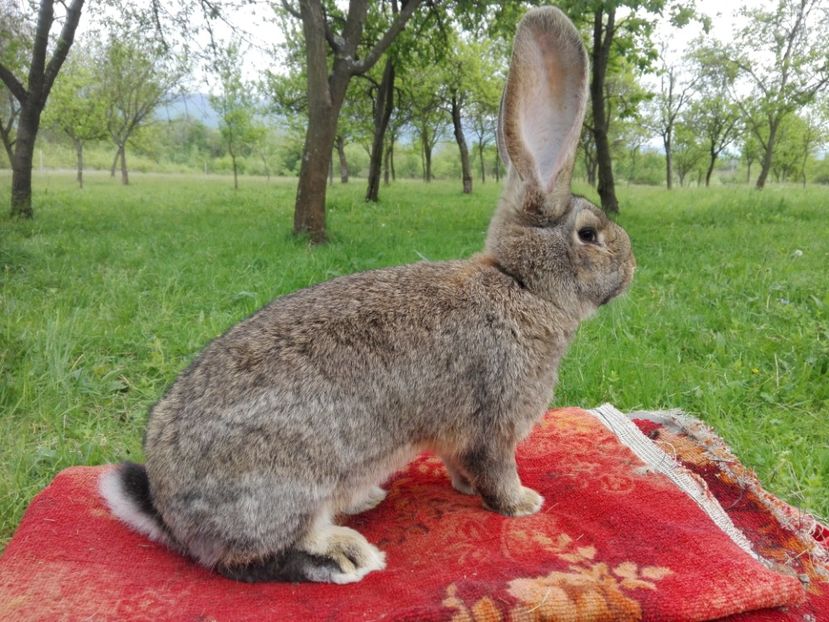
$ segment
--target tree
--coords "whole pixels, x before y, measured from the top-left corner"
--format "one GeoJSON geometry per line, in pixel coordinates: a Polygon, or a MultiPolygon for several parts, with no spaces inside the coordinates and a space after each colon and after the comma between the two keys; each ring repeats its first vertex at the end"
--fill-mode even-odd
{"type": "Polygon", "coordinates": [[[167,48],[157,40],[142,35],[125,26],[110,33],[104,49],[100,54],[101,59],[100,78],[105,90],[107,105],[107,128],[116,148],[112,169],[112,176],[120,160],[121,180],[124,185],[129,183],[126,155],[127,142],[140,127],[150,121],[152,113],[169,97],[184,75],[185,69],[180,59],[172,58],[167,48]]]}
{"type": "Polygon", "coordinates": [[[487,39],[473,41],[466,44],[472,53],[481,60],[478,71],[471,82],[467,117],[472,131],[476,139],[474,146],[477,150],[482,184],[486,179],[486,171],[484,156],[487,147],[495,142],[497,120],[505,68],[504,61],[506,54],[499,54],[491,41],[487,39]]]}
{"type": "MultiPolygon", "coordinates": [[[[385,61],[381,80],[376,85],[376,94],[373,98],[373,109],[372,116],[374,127],[370,156],[369,171],[367,183],[366,201],[379,202],[379,192],[381,168],[381,162],[383,155],[386,134],[394,108],[395,74],[395,61],[392,55],[388,54],[385,61]]],[[[385,153],[391,153],[387,149],[385,153]]]]}
{"type": "Polygon", "coordinates": [[[689,173],[696,170],[700,170],[700,164],[703,160],[706,152],[704,147],[693,128],[683,120],[683,122],[677,123],[675,128],[674,157],[675,168],[678,178],[680,186],[685,185],[685,180],[689,173]]]}
{"type": "Polygon", "coordinates": [[[84,2],[83,0],[72,0],[68,3],[60,3],[66,9],[62,17],[63,24],[56,40],[50,40],[53,26],[59,21],[55,14],[54,0],[41,0],[31,41],[19,38],[19,33],[3,32],[12,21],[3,16],[0,43],[0,78],[19,104],[19,111],[12,163],[11,215],[30,219],[33,215],[31,202],[32,188],[32,165],[35,141],[39,128],[42,113],[55,80],[58,75],[72,45],[84,2]],[[21,81],[15,74],[15,65],[10,61],[20,55],[20,46],[28,49],[26,79],[21,81]]]}
{"type": "MultiPolygon", "coordinates": [[[[456,43],[450,14],[446,10],[446,4],[430,2],[428,12],[422,11],[413,16],[409,26],[400,33],[386,54],[385,64],[382,73],[364,74],[375,86],[372,92],[374,130],[370,155],[369,177],[366,199],[376,201],[379,196],[379,183],[381,164],[384,168],[385,184],[394,176],[394,145],[399,128],[411,120],[401,108],[398,102],[406,96],[396,85],[407,70],[407,66],[422,62],[426,54],[432,59],[434,71],[442,72],[445,68],[444,62],[456,43]]],[[[393,0],[380,5],[390,7],[392,15],[397,15],[398,3],[393,0]]],[[[458,105],[457,119],[462,114],[458,105]]],[[[444,79],[444,86],[450,80],[444,79]]],[[[459,135],[463,140],[462,129],[459,135]]]]}
{"type": "Polygon", "coordinates": [[[348,183],[350,176],[350,168],[346,146],[350,144],[362,146],[366,153],[371,157],[371,149],[377,129],[374,125],[374,113],[376,102],[376,80],[367,74],[360,75],[358,80],[351,81],[337,123],[337,131],[335,139],[335,149],[339,163],[340,177],[341,183],[348,183]]]}
{"type": "Polygon", "coordinates": [[[448,123],[446,111],[443,105],[445,101],[446,93],[444,89],[444,74],[435,70],[435,59],[430,55],[428,50],[423,50],[421,54],[410,56],[405,67],[401,69],[403,88],[410,115],[410,124],[416,133],[420,148],[422,177],[428,184],[432,179],[432,155],[438,140],[443,136],[448,123]]]}
{"type": "Polygon", "coordinates": [[[807,169],[818,148],[826,140],[826,130],[825,123],[816,107],[812,107],[803,114],[787,116],[782,123],[780,128],[776,153],[771,172],[778,182],[785,180],[799,182],[805,186],[807,179],[807,169]]]}
{"type": "Polygon", "coordinates": [[[829,36],[829,21],[824,0],[777,0],[775,7],[769,11],[763,8],[743,8],[742,13],[749,22],[735,35],[734,44],[725,51],[731,60],[739,69],[743,82],[751,86],[753,92],[747,97],[738,99],[748,125],[762,149],[761,170],[756,183],[757,189],[763,189],[772,166],[775,148],[784,119],[810,102],[829,84],[829,59],[825,43],[829,36]]]}
{"type": "Polygon", "coordinates": [[[761,148],[759,143],[753,132],[748,128],[748,123],[743,122],[742,127],[744,128],[740,137],[740,152],[741,158],[746,164],[746,182],[748,185],[751,181],[751,169],[754,162],[758,161],[761,156],[761,148]]]}
{"type": "Polygon", "coordinates": [[[605,96],[605,85],[607,80],[616,70],[615,64],[620,61],[643,70],[650,66],[655,57],[651,38],[655,19],[668,10],[672,24],[679,26],[687,24],[694,15],[693,0],[686,2],[662,0],[598,0],[586,3],[581,0],[566,0],[558,4],[577,23],[586,24],[590,29],[590,42],[588,48],[591,58],[591,76],[589,88],[591,97],[592,129],[594,136],[598,173],[598,190],[603,210],[613,213],[620,209],[615,191],[610,138],[610,119],[607,115],[605,96]],[[629,9],[626,13],[619,10],[625,8],[629,9]]]}
{"type": "MultiPolygon", "coordinates": [[[[616,59],[613,73],[605,79],[604,97],[606,122],[613,128],[611,146],[611,155],[615,163],[620,157],[629,157],[628,179],[635,175],[640,148],[650,136],[645,136],[645,126],[642,116],[642,103],[649,101],[653,94],[640,84],[638,75],[639,69],[622,59],[616,59]]],[[[589,114],[583,134],[588,132],[593,140],[592,122],[592,114],[589,114]]],[[[592,141],[596,168],[598,163],[595,153],[595,140],[591,141],[583,146],[589,149],[592,141]]]]}
{"type": "Polygon", "coordinates": [[[827,138],[829,138],[829,127],[827,127],[827,120],[821,109],[807,111],[803,118],[803,129],[800,139],[800,155],[802,156],[800,160],[799,175],[805,188],[807,181],[807,166],[811,158],[813,158],[820,146],[825,145],[827,138]]]}
{"type": "Polygon", "coordinates": [[[687,122],[707,144],[708,163],[705,178],[706,187],[710,186],[710,182],[716,161],[721,153],[736,140],[741,130],[739,105],[731,99],[730,93],[736,76],[732,64],[725,62],[721,54],[714,48],[704,46],[702,41],[698,41],[692,46],[696,50],[691,56],[698,78],[695,83],[695,90],[698,98],[690,104],[687,116],[687,122]]]}
{"type": "Polygon", "coordinates": [[[383,164],[383,168],[384,184],[388,185],[392,181],[396,181],[396,172],[394,162],[394,150],[397,139],[401,134],[404,128],[411,124],[411,107],[401,101],[406,95],[402,89],[394,89],[398,100],[398,104],[393,111],[387,129],[384,149],[383,164]]]}
{"type": "Polygon", "coordinates": [[[294,233],[309,233],[312,243],[322,243],[326,241],[325,220],[325,177],[331,161],[331,155],[335,140],[337,123],[349,83],[352,77],[366,72],[373,67],[419,6],[422,0],[405,0],[398,14],[389,20],[379,36],[371,41],[364,40],[364,32],[369,6],[368,0],[350,0],[344,12],[334,5],[323,5],[322,0],[299,0],[298,8],[288,0],[283,0],[282,4],[287,13],[300,21],[305,42],[308,108],[308,123],[295,204],[294,233]],[[334,59],[329,66],[329,52],[334,59]]]}
{"type": "Polygon", "coordinates": [[[241,75],[242,58],[237,44],[230,44],[224,49],[215,49],[215,63],[214,68],[219,81],[219,94],[209,96],[210,105],[219,116],[219,129],[226,149],[231,158],[234,180],[234,189],[238,189],[238,157],[245,151],[251,151],[253,146],[263,135],[262,127],[255,123],[253,88],[244,81],[241,75]]]}
{"type": "MultiPolygon", "coordinates": [[[[292,133],[306,134],[309,114],[308,105],[306,68],[302,61],[305,56],[303,39],[288,30],[288,39],[283,45],[283,49],[287,54],[283,67],[289,70],[285,73],[267,72],[264,87],[267,96],[273,104],[272,111],[284,120],[285,124],[292,133]]],[[[335,129],[335,137],[332,147],[337,156],[341,182],[349,183],[349,169],[345,147],[356,136],[362,136],[366,118],[371,114],[366,108],[366,94],[362,86],[352,81],[349,85],[335,129]]],[[[331,185],[334,178],[334,163],[332,154],[328,171],[331,185]]],[[[369,75],[365,74],[360,77],[373,82],[369,75]]]]}
{"type": "Polygon", "coordinates": [[[705,144],[708,163],[706,167],[705,178],[705,186],[709,187],[716,162],[722,152],[737,139],[740,129],[740,117],[739,108],[735,102],[731,101],[722,95],[712,94],[692,102],[689,107],[686,122],[705,144]]]}
{"type": "Polygon", "coordinates": [[[659,71],[660,83],[659,87],[650,103],[649,126],[661,137],[665,153],[666,171],[666,186],[669,191],[672,187],[673,169],[673,160],[672,145],[675,126],[680,114],[688,103],[695,87],[696,78],[686,78],[687,74],[680,66],[670,63],[666,58],[666,51],[664,45],[660,56],[661,66],[659,71]]]}
{"type": "MultiPolygon", "coordinates": [[[[642,156],[643,148],[653,136],[636,116],[615,124],[614,132],[615,138],[614,160],[617,165],[617,171],[626,178],[628,184],[637,183],[640,179],[640,166],[642,162],[642,156]]],[[[589,132],[583,132],[583,135],[593,137],[589,132]]]]}
{"type": "Polygon", "coordinates": [[[483,67],[477,47],[462,41],[453,29],[451,37],[447,37],[448,48],[444,60],[444,83],[447,93],[450,117],[452,121],[453,133],[458,147],[461,166],[462,187],[463,193],[471,193],[473,181],[467,142],[464,134],[463,119],[468,109],[476,84],[482,80],[483,67]]]}
{"type": "Polygon", "coordinates": [[[616,196],[608,133],[610,125],[605,108],[604,94],[611,49],[616,31],[616,4],[606,7],[602,3],[598,3],[593,12],[593,28],[591,52],[591,78],[589,87],[591,96],[592,129],[595,142],[598,173],[598,184],[597,188],[604,211],[614,213],[619,211],[618,200],[616,196]]]}
{"type": "MultiPolygon", "coordinates": [[[[386,148],[386,136],[394,109],[396,71],[395,66],[398,61],[398,57],[395,48],[399,46],[400,39],[406,35],[402,32],[397,38],[397,42],[389,48],[386,54],[381,76],[379,81],[368,73],[362,74],[373,83],[374,87],[371,93],[373,129],[371,145],[369,156],[369,171],[367,180],[366,201],[378,202],[381,170],[385,154],[387,163],[390,158],[394,147],[386,148]]],[[[389,3],[383,3],[391,10],[392,16],[396,16],[399,12],[398,0],[393,0],[389,3]]],[[[388,183],[388,163],[386,169],[386,183],[388,183]]]]}
{"type": "Polygon", "coordinates": [[[91,57],[85,54],[80,56],[76,55],[69,59],[55,84],[47,106],[44,112],[44,123],[63,131],[70,139],[75,147],[77,163],[77,179],[79,186],[83,189],[84,146],[87,141],[103,139],[107,136],[106,121],[106,103],[102,95],[100,86],[91,57]]]}

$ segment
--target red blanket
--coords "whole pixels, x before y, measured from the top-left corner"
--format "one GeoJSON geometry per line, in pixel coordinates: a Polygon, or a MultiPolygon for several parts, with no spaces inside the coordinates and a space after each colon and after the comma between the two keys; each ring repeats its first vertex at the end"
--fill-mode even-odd
{"type": "Polygon", "coordinates": [[[478,498],[461,495],[451,488],[445,469],[437,458],[425,454],[389,481],[389,497],[378,507],[348,521],[387,554],[387,568],[351,585],[291,584],[240,584],[218,576],[132,532],[110,516],[97,493],[97,478],[106,467],[78,467],[62,472],[33,502],[0,561],[0,620],[498,620],[627,621],[709,620],[737,614],[733,621],[829,619],[829,567],[819,525],[768,495],[729,453],[723,464],[724,447],[713,434],[694,434],[675,420],[640,421],[635,440],[656,451],[657,460],[643,459],[629,449],[630,438],[609,430],[596,415],[575,408],[550,411],[517,453],[521,479],[546,497],[543,509],[534,516],[509,519],[483,509],[478,498]],[[680,472],[712,501],[720,498],[738,541],[729,536],[693,498],[670,478],[680,472]]]}

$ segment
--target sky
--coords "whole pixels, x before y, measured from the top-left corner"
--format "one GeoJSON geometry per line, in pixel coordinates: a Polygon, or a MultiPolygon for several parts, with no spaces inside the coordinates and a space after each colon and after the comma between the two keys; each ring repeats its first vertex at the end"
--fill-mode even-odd
{"type": "MultiPolygon", "coordinates": [[[[737,14],[740,7],[749,4],[753,7],[768,5],[769,1],[745,0],[696,0],[697,12],[711,17],[712,26],[708,36],[720,40],[727,41],[731,36],[733,31],[744,22],[737,14]]],[[[671,42],[669,53],[675,57],[681,56],[692,40],[703,33],[701,25],[695,22],[681,28],[674,28],[664,19],[660,24],[657,32],[659,37],[671,42]]]]}
{"type": "MultiPolygon", "coordinates": [[[[264,50],[270,44],[279,42],[282,38],[278,27],[266,20],[267,10],[261,2],[256,13],[244,11],[233,16],[232,22],[254,45],[254,49],[250,49],[249,60],[244,70],[252,75],[264,69],[272,66],[272,62],[264,50]]],[[[742,23],[737,14],[740,7],[748,3],[753,7],[771,4],[769,0],[695,0],[698,11],[712,17],[712,28],[708,36],[723,40],[728,40],[733,30],[742,23]]],[[[693,39],[703,33],[701,27],[697,22],[680,29],[674,28],[664,19],[657,31],[659,36],[672,43],[671,48],[668,52],[672,57],[680,57],[693,39]]],[[[223,29],[224,34],[230,34],[230,29],[223,29]]]]}
{"type": "MultiPolygon", "coordinates": [[[[273,20],[270,0],[258,0],[245,4],[244,8],[228,16],[237,34],[241,33],[248,43],[245,60],[242,68],[243,76],[249,80],[257,80],[268,69],[279,71],[279,67],[275,66],[268,49],[283,40],[281,30],[273,20]]],[[[768,5],[773,0],[695,0],[698,10],[712,18],[712,29],[709,35],[726,41],[740,22],[736,15],[740,6],[749,3],[753,6],[768,5]]],[[[664,19],[657,28],[657,38],[671,43],[666,53],[669,59],[679,59],[695,37],[702,34],[700,25],[695,22],[681,29],[674,28],[664,19]]],[[[214,90],[210,75],[198,68],[187,90],[206,92],[214,90]]],[[[100,16],[101,4],[89,2],[85,9],[87,13],[81,21],[81,32],[92,28],[100,16]]],[[[199,26],[201,13],[197,10],[192,13],[193,32],[201,32],[201,44],[205,45],[209,39],[199,26]]],[[[220,37],[231,38],[234,33],[227,25],[215,23],[215,31],[220,37]]],[[[167,5],[172,6],[178,4],[172,2],[167,5]]]]}

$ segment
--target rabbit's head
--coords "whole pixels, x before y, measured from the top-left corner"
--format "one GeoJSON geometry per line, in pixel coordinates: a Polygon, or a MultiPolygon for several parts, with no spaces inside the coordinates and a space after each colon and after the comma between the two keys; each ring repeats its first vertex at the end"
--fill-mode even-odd
{"type": "Polygon", "coordinates": [[[509,73],[502,99],[497,135],[500,157],[510,166],[505,189],[489,230],[486,252],[497,264],[535,294],[556,304],[580,319],[623,291],[631,281],[635,265],[628,234],[589,201],[571,193],[571,177],[587,102],[588,58],[578,31],[561,11],[551,6],[530,10],[520,22],[515,40],[509,73]]]}

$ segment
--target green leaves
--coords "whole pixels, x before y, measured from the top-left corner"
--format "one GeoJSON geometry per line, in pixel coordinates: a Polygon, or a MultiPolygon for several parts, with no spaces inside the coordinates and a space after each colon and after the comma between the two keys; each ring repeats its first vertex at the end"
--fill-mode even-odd
{"type": "Polygon", "coordinates": [[[102,139],[107,136],[107,102],[100,76],[90,54],[76,48],[67,60],[54,85],[45,109],[43,121],[46,126],[51,125],[66,133],[71,139],[81,141],[102,139]]]}

